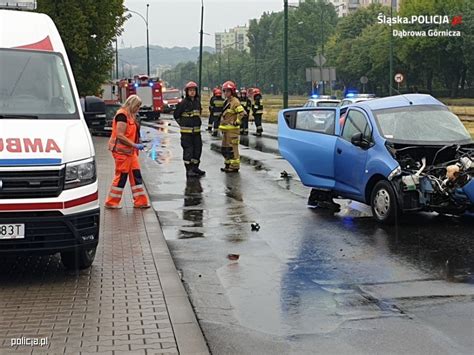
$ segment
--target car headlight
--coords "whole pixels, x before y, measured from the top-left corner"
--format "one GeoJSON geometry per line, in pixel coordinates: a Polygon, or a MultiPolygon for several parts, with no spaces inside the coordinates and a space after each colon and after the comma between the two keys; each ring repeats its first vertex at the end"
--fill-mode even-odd
{"type": "Polygon", "coordinates": [[[94,183],[97,179],[96,166],[94,158],[90,158],[85,160],[74,162],[67,164],[66,163],[65,181],[65,189],[70,189],[94,183]]]}
{"type": "Polygon", "coordinates": [[[392,181],[393,178],[401,174],[402,172],[402,170],[400,166],[399,166],[396,168],[389,174],[388,179],[390,181],[392,181]]]}

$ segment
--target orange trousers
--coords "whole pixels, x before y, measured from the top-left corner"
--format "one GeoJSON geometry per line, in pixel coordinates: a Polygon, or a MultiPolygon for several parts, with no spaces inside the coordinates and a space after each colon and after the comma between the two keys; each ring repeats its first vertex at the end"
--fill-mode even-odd
{"type": "Polygon", "coordinates": [[[105,204],[109,207],[119,207],[127,180],[129,178],[134,202],[134,207],[144,207],[149,205],[149,201],[143,185],[143,182],[140,169],[139,157],[135,154],[131,156],[116,153],[112,153],[115,161],[115,176],[106,201],[105,204]]]}

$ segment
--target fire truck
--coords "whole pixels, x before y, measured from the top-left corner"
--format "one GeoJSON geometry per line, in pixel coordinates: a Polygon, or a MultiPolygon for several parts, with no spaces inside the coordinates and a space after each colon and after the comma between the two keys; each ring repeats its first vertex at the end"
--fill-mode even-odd
{"type": "Polygon", "coordinates": [[[142,99],[142,106],[139,112],[139,118],[147,120],[154,120],[158,119],[163,111],[164,107],[162,92],[162,84],[157,80],[150,78],[146,75],[135,76],[133,79],[124,79],[119,82],[119,98],[122,103],[131,95],[136,94],[142,99]]]}

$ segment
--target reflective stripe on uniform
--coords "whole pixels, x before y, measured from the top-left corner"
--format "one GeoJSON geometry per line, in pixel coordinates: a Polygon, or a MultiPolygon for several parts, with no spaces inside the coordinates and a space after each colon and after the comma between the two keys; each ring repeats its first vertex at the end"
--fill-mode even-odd
{"type": "Polygon", "coordinates": [[[119,198],[119,200],[122,196],[122,194],[117,194],[110,192],[109,195],[109,197],[114,198],[119,198]]]}
{"type": "Polygon", "coordinates": [[[201,131],[200,127],[181,127],[180,130],[181,133],[200,133],[201,131]]]}
{"type": "Polygon", "coordinates": [[[235,113],[240,113],[245,111],[242,105],[239,105],[235,110],[234,109],[235,113]]]}
{"type": "Polygon", "coordinates": [[[240,159],[231,159],[227,161],[229,162],[227,163],[236,165],[240,164],[240,159]]]}
{"type": "Polygon", "coordinates": [[[190,112],[185,112],[181,114],[181,118],[182,117],[188,118],[196,116],[200,116],[201,112],[198,110],[194,110],[190,112]]]}
{"type": "Polygon", "coordinates": [[[141,189],[145,188],[144,187],[142,184],[138,184],[134,186],[132,186],[132,190],[141,189]]]}
{"type": "Polygon", "coordinates": [[[142,196],[142,195],[146,196],[146,192],[144,191],[139,191],[141,192],[136,192],[132,194],[134,196],[132,197],[142,196]]]}
{"type": "Polygon", "coordinates": [[[113,152],[120,153],[122,153],[126,155],[132,155],[134,151],[134,148],[126,146],[123,145],[118,139],[119,138],[111,138],[108,145],[108,149],[113,152]]]}
{"type": "Polygon", "coordinates": [[[220,125],[219,128],[220,130],[224,130],[228,131],[233,130],[240,130],[239,126],[227,125],[220,125]]]}

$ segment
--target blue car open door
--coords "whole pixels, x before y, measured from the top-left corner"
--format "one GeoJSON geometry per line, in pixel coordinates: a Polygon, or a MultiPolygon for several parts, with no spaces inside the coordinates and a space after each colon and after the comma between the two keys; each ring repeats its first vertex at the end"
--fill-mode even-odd
{"type": "Polygon", "coordinates": [[[307,186],[324,189],[333,189],[335,185],[334,176],[334,157],[337,138],[336,134],[339,132],[339,108],[324,108],[301,108],[284,110],[279,113],[278,131],[279,149],[282,156],[291,164],[298,174],[303,184],[307,186]]]}

